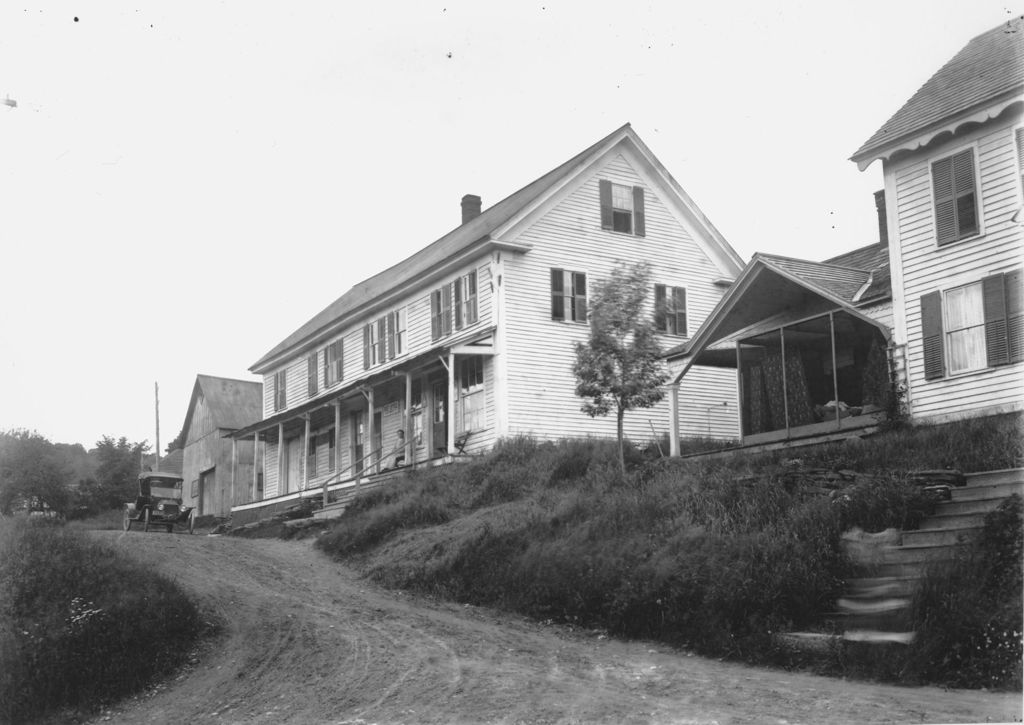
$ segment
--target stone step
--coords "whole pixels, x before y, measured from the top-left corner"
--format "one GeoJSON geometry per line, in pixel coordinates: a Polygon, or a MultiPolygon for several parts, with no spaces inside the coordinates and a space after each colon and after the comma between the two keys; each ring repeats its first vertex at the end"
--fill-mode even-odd
{"type": "Polygon", "coordinates": [[[897,643],[907,645],[914,641],[916,634],[912,631],[884,631],[865,629],[852,629],[844,632],[842,636],[843,641],[877,643],[897,643]]]}
{"type": "Polygon", "coordinates": [[[907,597],[913,594],[919,583],[919,579],[914,577],[902,577],[891,576],[887,577],[864,577],[847,580],[847,588],[844,597],[856,599],[868,599],[880,597],[907,597]]]}
{"type": "Polygon", "coordinates": [[[862,598],[842,597],[836,602],[841,612],[853,615],[877,615],[894,613],[906,609],[910,604],[910,599],[905,597],[886,597],[862,598]]]}
{"type": "Polygon", "coordinates": [[[932,527],[936,522],[929,520],[926,522],[929,528],[923,528],[919,530],[903,532],[902,539],[903,546],[939,546],[963,544],[978,536],[981,530],[981,523],[969,526],[943,527],[938,526],[932,527]]]}
{"type": "Polygon", "coordinates": [[[936,507],[934,516],[954,515],[979,514],[983,515],[995,509],[1006,498],[1002,497],[996,497],[994,498],[983,498],[971,500],[958,500],[939,503],[936,507]]]}
{"type": "Polygon", "coordinates": [[[998,470],[966,474],[965,478],[968,486],[977,485],[985,485],[1011,483],[1024,484],[1024,468],[1011,468],[998,470]]]}
{"type": "Polygon", "coordinates": [[[965,501],[973,501],[981,499],[1003,499],[1015,493],[1024,496],[1024,482],[1010,482],[978,483],[971,483],[966,486],[952,489],[951,498],[952,502],[965,501]]]}

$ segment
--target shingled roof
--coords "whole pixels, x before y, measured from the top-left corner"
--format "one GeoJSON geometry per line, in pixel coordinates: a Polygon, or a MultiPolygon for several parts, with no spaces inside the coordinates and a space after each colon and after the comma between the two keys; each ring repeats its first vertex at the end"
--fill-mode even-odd
{"type": "Polygon", "coordinates": [[[359,309],[362,305],[395,288],[419,277],[443,261],[469,248],[476,243],[487,238],[491,233],[572,172],[596,150],[631,126],[627,123],[559,166],[482,212],[478,215],[399,263],[357,284],[261,357],[250,369],[256,373],[268,362],[281,353],[314,337],[330,323],[359,309]]]}
{"type": "Polygon", "coordinates": [[[850,157],[863,168],[880,155],[884,149],[962,115],[968,115],[1000,100],[1014,100],[1024,88],[1024,20],[1018,17],[977,36],[929,79],[904,105],[850,157]]]}

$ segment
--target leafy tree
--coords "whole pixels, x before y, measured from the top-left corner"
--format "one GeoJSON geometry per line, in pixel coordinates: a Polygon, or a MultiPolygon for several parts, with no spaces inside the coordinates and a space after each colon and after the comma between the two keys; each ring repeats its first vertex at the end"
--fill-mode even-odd
{"type": "Polygon", "coordinates": [[[626,410],[653,407],[663,396],[662,386],[668,378],[661,363],[653,317],[644,305],[650,282],[650,269],[647,263],[628,265],[619,262],[609,279],[594,283],[590,303],[590,337],[586,343],[575,343],[576,359],[572,368],[577,381],[575,393],[585,401],[580,409],[592,417],[608,415],[612,411],[616,412],[620,467],[625,474],[623,421],[626,410]]]}
{"type": "Polygon", "coordinates": [[[90,489],[83,492],[90,508],[99,511],[119,507],[126,501],[134,498],[137,478],[141,468],[141,458],[149,449],[148,441],[130,443],[124,436],[116,440],[109,436],[103,436],[91,453],[96,457],[97,465],[94,480],[85,484],[90,489]]]}
{"type": "Polygon", "coordinates": [[[18,429],[0,433],[0,515],[10,515],[17,509],[41,510],[50,509],[62,515],[66,513],[71,501],[71,492],[68,485],[71,473],[62,453],[47,439],[36,432],[18,429]]]}

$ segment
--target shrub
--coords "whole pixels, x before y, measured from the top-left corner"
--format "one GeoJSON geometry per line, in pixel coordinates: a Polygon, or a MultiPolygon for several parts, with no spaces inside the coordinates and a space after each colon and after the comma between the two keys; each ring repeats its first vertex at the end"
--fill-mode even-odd
{"type": "Polygon", "coordinates": [[[200,630],[199,612],[175,584],[80,533],[55,526],[39,526],[27,521],[0,523],[0,722],[24,721],[48,710],[66,706],[88,707],[139,689],[151,678],[177,665],[200,630]]]}

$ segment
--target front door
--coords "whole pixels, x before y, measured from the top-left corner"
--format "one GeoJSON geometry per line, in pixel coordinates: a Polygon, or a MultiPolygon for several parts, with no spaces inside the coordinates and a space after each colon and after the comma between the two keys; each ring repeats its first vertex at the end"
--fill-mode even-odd
{"type": "Polygon", "coordinates": [[[362,411],[354,411],[351,415],[350,421],[352,457],[352,470],[353,476],[357,476],[361,474],[363,470],[364,442],[364,416],[362,411]]]}
{"type": "Polygon", "coordinates": [[[287,451],[286,492],[298,491],[301,487],[302,444],[302,438],[296,437],[287,441],[287,451]]]}
{"type": "Polygon", "coordinates": [[[199,492],[198,515],[213,514],[223,514],[223,511],[218,510],[216,498],[216,482],[215,468],[211,468],[200,473],[199,484],[199,492]]]}
{"type": "Polygon", "coordinates": [[[442,380],[433,382],[431,399],[432,415],[432,457],[447,455],[447,418],[448,412],[447,387],[447,381],[442,380]]]}
{"type": "Polygon", "coordinates": [[[380,467],[379,465],[382,458],[383,435],[382,430],[382,412],[378,411],[374,413],[373,424],[373,434],[372,449],[374,453],[373,457],[374,465],[374,471],[379,473],[380,467]]]}

